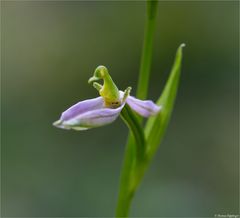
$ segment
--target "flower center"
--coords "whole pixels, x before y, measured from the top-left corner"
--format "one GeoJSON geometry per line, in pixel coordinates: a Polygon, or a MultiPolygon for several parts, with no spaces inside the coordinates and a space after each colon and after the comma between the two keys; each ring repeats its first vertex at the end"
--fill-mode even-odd
{"type": "Polygon", "coordinates": [[[93,86],[99,91],[100,96],[102,96],[104,100],[105,106],[111,108],[116,108],[120,106],[121,106],[121,101],[119,91],[108,72],[107,68],[104,66],[100,66],[98,67],[97,67],[94,73],[93,77],[90,78],[88,82],[91,83],[93,82],[93,86]],[[100,84],[95,81],[101,80],[102,79],[103,81],[103,85],[100,84]]]}

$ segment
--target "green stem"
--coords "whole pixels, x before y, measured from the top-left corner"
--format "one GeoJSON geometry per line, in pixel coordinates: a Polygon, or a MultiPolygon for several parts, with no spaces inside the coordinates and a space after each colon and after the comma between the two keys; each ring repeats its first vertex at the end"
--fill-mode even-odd
{"type": "MultiPolygon", "coordinates": [[[[135,117],[131,110],[125,106],[121,114],[122,119],[123,119],[131,131],[126,147],[125,155],[121,174],[119,192],[118,201],[116,211],[116,217],[126,217],[128,216],[131,203],[134,194],[144,174],[146,167],[146,154],[145,139],[144,135],[143,130],[139,121],[142,121],[136,117],[135,117]]],[[[140,69],[137,92],[137,97],[141,99],[145,99],[147,95],[150,72],[152,56],[153,46],[153,40],[157,13],[157,9],[158,1],[154,0],[147,0],[147,14],[145,23],[145,27],[144,40],[141,60],[140,69]]]]}
{"type": "Polygon", "coordinates": [[[131,195],[129,190],[130,184],[131,173],[134,160],[134,139],[132,135],[130,134],[128,138],[128,141],[126,147],[125,155],[122,168],[120,180],[119,194],[118,199],[116,211],[116,217],[127,217],[128,215],[131,202],[132,199],[132,195],[131,195]]]}
{"type": "Polygon", "coordinates": [[[150,0],[148,1],[147,2],[147,14],[145,23],[144,40],[142,54],[140,68],[138,84],[137,92],[136,96],[141,99],[146,99],[147,95],[149,80],[151,67],[153,48],[153,42],[156,23],[158,1],[150,0]]]}
{"type": "Polygon", "coordinates": [[[121,117],[131,131],[126,148],[124,162],[121,175],[120,183],[120,187],[117,207],[116,212],[116,217],[124,217],[128,216],[128,214],[132,198],[135,190],[133,186],[134,183],[135,167],[139,165],[143,161],[145,153],[145,139],[144,135],[143,130],[136,117],[133,113],[128,105],[125,105],[121,113],[121,117]]]}

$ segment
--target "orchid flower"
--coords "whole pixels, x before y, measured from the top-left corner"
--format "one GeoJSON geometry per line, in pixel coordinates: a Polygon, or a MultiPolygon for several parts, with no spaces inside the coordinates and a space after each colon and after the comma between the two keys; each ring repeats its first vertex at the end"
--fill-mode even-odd
{"type": "Polygon", "coordinates": [[[93,87],[97,89],[100,96],[92,99],[81,101],[71,107],[62,113],[60,119],[52,124],[55,126],[64,129],[85,130],[106,125],[112,123],[120,116],[129,129],[129,134],[126,146],[120,179],[119,190],[116,211],[116,217],[128,217],[134,195],[142,180],[146,171],[149,167],[152,160],[155,155],[162,140],[172,114],[175,100],[177,93],[180,77],[182,58],[182,50],[185,44],[181,44],[177,50],[174,62],[169,76],[161,94],[156,104],[150,100],[140,100],[146,98],[148,90],[148,86],[151,69],[151,62],[153,50],[153,38],[155,30],[158,7],[158,0],[146,0],[147,8],[143,48],[136,96],[141,99],[130,96],[131,86],[124,91],[120,91],[115,84],[110,76],[106,67],[102,66],[97,67],[93,75],[88,82],[93,84],[93,87]],[[134,115],[134,112],[143,117],[150,117],[144,125],[141,118],[134,115]],[[103,80],[103,84],[99,84],[97,80],[103,80]]]}
{"type": "Polygon", "coordinates": [[[103,126],[111,123],[117,119],[125,105],[125,104],[129,105],[132,110],[143,117],[147,117],[158,114],[161,108],[160,106],[156,105],[153,101],[149,100],[141,100],[129,95],[132,87],[128,87],[125,91],[119,91],[108,72],[107,68],[103,66],[96,67],[93,77],[89,79],[88,83],[93,83],[93,87],[99,91],[100,97],[95,98],[81,101],[70,107],[70,108],[63,112],[59,120],[53,123],[54,126],[65,129],[86,130],[91,128],[103,126]],[[103,85],[96,82],[101,79],[104,81],[103,85]]]}

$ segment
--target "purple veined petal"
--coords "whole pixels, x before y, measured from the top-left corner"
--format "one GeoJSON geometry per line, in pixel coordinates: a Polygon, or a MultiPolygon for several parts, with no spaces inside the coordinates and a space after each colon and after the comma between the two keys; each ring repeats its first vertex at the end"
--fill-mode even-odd
{"type": "Polygon", "coordinates": [[[56,121],[53,125],[60,128],[66,129],[85,130],[90,128],[102,126],[111,123],[115,120],[116,120],[125,104],[124,102],[120,107],[112,109],[113,108],[105,108],[104,103],[104,101],[102,97],[98,97],[98,98],[91,99],[79,102],[68,109],[66,111],[62,113],[60,120],[56,121]]]}
{"type": "Polygon", "coordinates": [[[160,106],[156,105],[153,101],[149,100],[141,100],[131,96],[129,96],[126,101],[126,102],[131,108],[133,110],[137,113],[144,117],[147,117],[158,114],[161,108],[160,106]]]}
{"type": "MultiPolygon", "coordinates": [[[[85,113],[89,111],[98,109],[103,108],[104,102],[103,98],[102,97],[98,97],[96,98],[90,99],[79,102],[72,106],[61,114],[61,116],[59,120],[53,123],[53,125],[59,128],[66,129],[72,129],[68,126],[63,124],[69,120],[73,119],[81,114],[85,113]]],[[[85,128],[81,127],[83,128],[81,129],[87,129],[85,128]]]]}
{"type": "Polygon", "coordinates": [[[61,122],[60,126],[59,127],[61,128],[79,130],[85,130],[91,128],[103,126],[111,123],[116,120],[125,104],[124,104],[119,107],[114,109],[108,108],[101,108],[93,110],[88,111],[84,113],[78,115],[68,120],[61,122]]]}
{"type": "Polygon", "coordinates": [[[72,106],[68,109],[62,113],[60,120],[65,121],[73,118],[81,114],[89,111],[92,110],[103,108],[104,102],[103,98],[102,97],[98,97],[96,98],[90,99],[82,101],[79,102],[72,106]]]}

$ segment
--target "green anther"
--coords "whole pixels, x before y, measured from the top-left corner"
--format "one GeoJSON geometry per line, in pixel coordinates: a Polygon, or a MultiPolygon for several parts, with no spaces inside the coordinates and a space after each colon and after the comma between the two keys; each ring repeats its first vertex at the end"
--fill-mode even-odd
{"type": "Polygon", "coordinates": [[[94,74],[94,76],[89,79],[88,82],[91,83],[93,82],[93,86],[98,90],[100,95],[104,98],[105,106],[108,107],[115,108],[120,106],[121,105],[120,94],[119,96],[119,91],[108,72],[107,68],[104,66],[98,66],[95,71],[94,74]],[[97,84],[95,81],[96,81],[100,80],[101,78],[104,82],[102,87],[98,82],[97,84]]]}
{"type": "Polygon", "coordinates": [[[130,87],[129,87],[125,89],[124,94],[122,101],[123,102],[125,102],[127,98],[130,94],[132,88],[130,87]]]}

